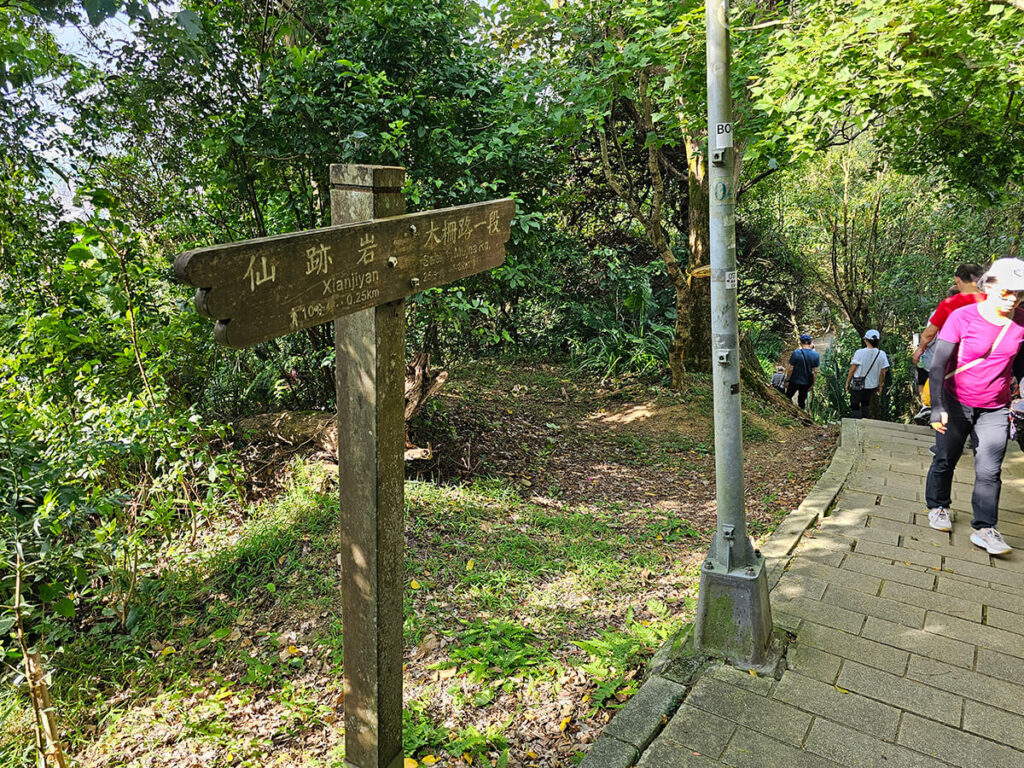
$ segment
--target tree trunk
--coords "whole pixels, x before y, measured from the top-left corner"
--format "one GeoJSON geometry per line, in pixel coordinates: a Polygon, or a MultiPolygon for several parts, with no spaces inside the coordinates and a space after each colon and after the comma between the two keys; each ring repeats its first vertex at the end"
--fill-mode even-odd
{"type": "Polygon", "coordinates": [[[672,388],[677,391],[681,390],[686,369],[687,351],[691,324],[690,311],[691,307],[689,282],[684,275],[680,281],[673,280],[676,292],[676,315],[673,339],[669,352],[669,366],[671,374],[672,388]]]}
{"type": "MultiPolygon", "coordinates": [[[[688,273],[692,274],[697,269],[710,264],[709,243],[710,236],[709,207],[709,194],[705,159],[696,141],[688,138],[686,142],[688,173],[688,242],[689,248],[688,273]]],[[[689,332],[684,352],[692,370],[711,371],[711,306],[709,278],[690,278],[690,288],[687,299],[690,303],[689,312],[689,332]]]]}
{"type": "MultiPolygon", "coordinates": [[[[676,291],[676,318],[673,339],[669,352],[669,363],[674,388],[679,389],[687,366],[697,370],[710,370],[711,349],[710,330],[710,284],[705,278],[692,278],[692,269],[708,264],[708,197],[705,162],[697,138],[683,134],[686,148],[691,237],[689,258],[683,263],[677,258],[662,220],[666,194],[666,182],[662,167],[674,167],[659,154],[660,150],[653,143],[647,146],[647,179],[642,179],[643,171],[631,167],[625,156],[613,109],[596,131],[604,175],[613,192],[625,203],[630,213],[643,227],[651,243],[666,265],[666,271],[676,291]]],[[[654,111],[650,94],[650,71],[643,69],[637,72],[637,100],[622,100],[643,136],[655,132],[654,111]]]]}
{"type": "Polygon", "coordinates": [[[405,421],[407,422],[422,410],[428,400],[438,392],[446,382],[449,374],[447,370],[430,370],[430,355],[422,351],[416,353],[406,366],[405,385],[405,421]]]}
{"type": "Polygon", "coordinates": [[[44,764],[56,768],[67,768],[68,762],[63,750],[56,717],[46,681],[46,675],[41,656],[37,653],[30,653],[26,659],[29,676],[28,682],[34,710],[38,713],[39,722],[45,741],[44,764]]]}

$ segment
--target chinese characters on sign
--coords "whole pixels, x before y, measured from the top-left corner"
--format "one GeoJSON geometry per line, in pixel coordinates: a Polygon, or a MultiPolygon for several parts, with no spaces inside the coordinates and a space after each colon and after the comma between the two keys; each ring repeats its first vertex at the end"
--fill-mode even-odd
{"type": "Polygon", "coordinates": [[[276,275],[276,265],[270,264],[268,272],[268,261],[265,256],[260,259],[260,268],[256,269],[256,257],[254,256],[250,259],[247,271],[244,277],[249,280],[250,286],[250,292],[255,292],[256,288],[268,282],[275,283],[276,275]]]}
{"type": "Polygon", "coordinates": [[[360,238],[359,250],[360,256],[357,264],[362,265],[369,264],[373,262],[377,245],[375,237],[372,233],[361,237],[360,238]]]}
{"type": "Polygon", "coordinates": [[[306,275],[315,275],[327,274],[332,263],[332,259],[330,255],[330,248],[323,244],[319,244],[306,250],[306,275]]]}
{"type": "Polygon", "coordinates": [[[215,336],[228,346],[243,347],[328,321],[358,310],[386,303],[502,264],[515,206],[509,199],[369,221],[195,250],[179,256],[174,265],[180,277],[198,287],[196,305],[200,312],[217,320],[215,336]]]}
{"type": "Polygon", "coordinates": [[[500,234],[500,220],[497,211],[489,211],[486,219],[474,223],[472,216],[465,216],[455,219],[446,219],[439,225],[435,222],[430,222],[430,227],[426,233],[425,247],[430,248],[436,246],[454,246],[469,240],[473,237],[475,230],[480,227],[487,226],[487,235],[495,235],[500,234]]]}

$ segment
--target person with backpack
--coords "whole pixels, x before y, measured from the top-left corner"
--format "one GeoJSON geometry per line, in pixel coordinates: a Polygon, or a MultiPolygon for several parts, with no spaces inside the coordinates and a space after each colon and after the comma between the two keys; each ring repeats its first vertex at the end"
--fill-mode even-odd
{"type": "Polygon", "coordinates": [[[880,333],[872,328],[866,332],[863,338],[864,346],[853,354],[845,386],[850,395],[851,417],[857,419],[868,417],[871,404],[876,394],[881,392],[889,365],[889,361],[885,352],[879,348],[880,333]]]}
{"type": "Polygon", "coordinates": [[[1004,555],[1012,551],[996,528],[1001,487],[1001,468],[1009,433],[1008,407],[1011,401],[1012,377],[1024,377],[1024,355],[1019,354],[1024,338],[1024,310],[1020,306],[1024,291],[1024,260],[1005,257],[994,262],[978,283],[984,294],[984,300],[954,310],[938,332],[929,377],[932,404],[930,422],[937,434],[935,453],[926,481],[926,501],[930,527],[942,531],[952,531],[951,488],[955,469],[969,435],[974,431],[978,440],[974,462],[974,483],[971,501],[973,512],[971,542],[993,555],[1004,555]]]}
{"type": "Polygon", "coordinates": [[[814,384],[820,364],[820,356],[813,348],[812,337],[808,334],[803,334],[799,337],[800,347],[791,354],[788,365],[785,378],[785,396],[791,400],[794,394],[798,394],[797,400],[799,408],[805,409],[808,393],[814,384]]]}
{"type": "Polygon", "coordinates": [[[771,386],[781,394],[785,396],[786,388],[786,374],[783,366],[780,365],[776,367],[776,371],[771,378],[771,386]]]}

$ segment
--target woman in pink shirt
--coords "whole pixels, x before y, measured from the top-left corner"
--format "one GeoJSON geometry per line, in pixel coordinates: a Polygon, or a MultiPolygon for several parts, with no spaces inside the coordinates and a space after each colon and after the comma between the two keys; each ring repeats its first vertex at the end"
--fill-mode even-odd
{"type": "Polygon", "coordinates": [[[1008,437],[1008,412],[1012,375],[1024,376],[1024,355],[1018,355],[1024,336],[1024,309],[1018,308],[1024,293],[1024,261],[1017,259],[1002,259],[995,261],[978,283],[986,296],[982,301],[953,311],[938,334],[929,376],[929,387],[932,394],[931,425],[937,433],[935,456],[927,477],[926,494],[930,527],[944,531],[952,531],[951,488],[953,473],[972,428],[979,439],[975,455],[975,480],[972,498],[973,515],[971,541],[995,556],[1011,551],[996,528],[1001,487],[1001,466],[1008,437]]]}

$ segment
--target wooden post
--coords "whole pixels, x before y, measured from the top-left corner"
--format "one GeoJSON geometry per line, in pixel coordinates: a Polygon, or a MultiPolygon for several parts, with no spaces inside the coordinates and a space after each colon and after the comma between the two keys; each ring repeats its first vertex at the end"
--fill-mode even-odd
{"type": "MultiPolygon", "coordinates": [[[[335,319],[340,497],[343,631],[344,637],[346,767],[355,768],[399,768],[403,765],[402,729],[404,490],[404,299],[335,319]]],[[[332,221],[335,225],[404,214],[406,205],[401,191],[406,171],[399,167],[336,165],[330,166],[332,221]]]]}
{"type": "Polygon", "coordinates": [[[215,320],[214,337],[227,347],[244,348],[335,319],[336,352],[345,682],[346,764],[349,768],[400,768],[405,759],[402,751],[403,509],[404,473],[404,297],[501,265],[516,209],[510,198],[404,215],[403,167],[334,165],[330,167],[332,227],[195,249],[178,255],[173,266],[180,280],[195,287],[196,311],[215,320]]]}

